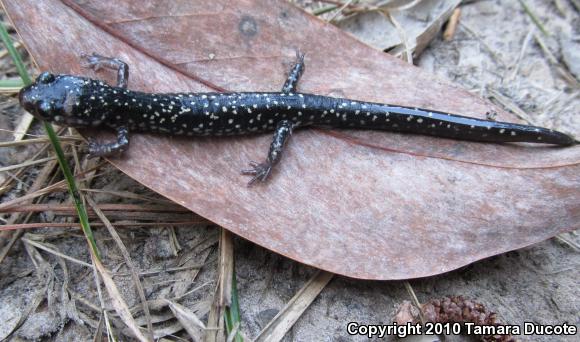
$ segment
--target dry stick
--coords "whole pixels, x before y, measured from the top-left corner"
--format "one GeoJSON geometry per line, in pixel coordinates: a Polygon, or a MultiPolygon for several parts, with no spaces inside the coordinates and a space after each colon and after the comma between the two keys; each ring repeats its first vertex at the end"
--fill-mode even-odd
{"type": "MultiPolygon", "coordinates": [[[[203,224],[212,224],[212,222],[205,219],[202,219],[198,221],[166,222],[115,222],[114,225],[118,227],[148,227],[171,226],[181,226],[203,224]]],[[[38,223],[8,224],[0,225],[0,231],[5,231],[21,229],[46,228],[79,228],[81,227],[79,223],[44,223],[40,222],[38,223]]],[[[90,224],[96,227],[104,226],[103,223],[96,222],[90,224]]],[[[0,263],[2,260],[0,257],[0,263]]]]}
{"type": "Polygon", "coordinates": [[[319,270],[296,294],[286,305],[267,325],[253,342],[275,342],[280,341],[324,288],[332,278],[334,274],[319,270]]]}
{"type": "Polygon", "coordinates": [[[448,21],[447,27],[443,33],[443,38],[446,42],[452,40],[456,31],[459,20],[461,14],[461,10],[458,6],[458,8],[455,8],[451,16],[448,21]]]}
{"type": "Polygon", "coordinates": [[[152,326],[150,313],[143,287],[139,278],[137,270],[124,244],[113,226],[94,201],[90,196],[84,196],[89,205],[105,225],[110,234],[113,238],[118,246],[131,273],[132,278],[140,298],[147,321],[147,328],[152,341],[154,332],[152,326]]]}
{"type": "Polygon", "coordinates": [[[233,241],[231,235],[227,230],[222,228],[221,230],[220,243],[220,251],[219,268],[220,280],[219,285],[220,291],[219,298],[219,302],[222,307],[231,306],[232,283],[234,268],[234,256],[233,241]]]}
{"type": "Polygon", "coordinates": [[[14,133],[14,140],[22,140],[24,136],[24,134],[19,132],[27,132],[34,118],[31,114],[25,112],[22,116],[15,129],[15,131],[19,133],[14,133]]]}
{"type": "MultiPolygon", "coordinates": [[[[207,328],[204,338],[204,342],[221,342],[225,341],[224,324],[224,316],[225,308],[222,304],[222,297],[224,282],[221,278],[228,277],[221,272],[224,272],[226,267],[223,266],[223,257],[228,254],[223,251],[224,247],[228,243],[223,240],[227,232],[222,228],[220,228],[220,259],[218,269],[218,283],[215,290],[206,326],[207,328]]],[[[230,286],[232,277],[230,273],[230,286]]],[[[230,301],[231,303],[231,296],[230,301]]]]}
{"type": "MultiPolygon", "coordinates": [[[[414,290],[411,285],[409,281],[404,281],[404,285],[412,300],[412,301],[417,308],[421,308],[421,304],[418,299],[414,290]]],[[[419,309],[419,314],[422,324],[425,324],[425,319],[422,312],[419,309]]]]}

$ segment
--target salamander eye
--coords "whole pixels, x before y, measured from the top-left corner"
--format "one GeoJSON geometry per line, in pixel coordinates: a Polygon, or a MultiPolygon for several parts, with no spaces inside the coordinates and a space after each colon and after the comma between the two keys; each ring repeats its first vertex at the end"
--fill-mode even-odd
{"type": "Polygon", "coordinates": [[[48,72],[44,72],[40,74],[37,79],[38,82],[46,84],[51,82],[54,81],[54,75],[48,72]]]}

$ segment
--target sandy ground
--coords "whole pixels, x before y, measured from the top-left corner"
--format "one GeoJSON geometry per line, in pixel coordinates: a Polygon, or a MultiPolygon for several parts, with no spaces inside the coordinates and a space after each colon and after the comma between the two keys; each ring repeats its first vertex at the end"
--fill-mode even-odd
{"type": "MultiPolygon", "coordinates": [[[[532,37],[538,31],[517,0],[503,1],[472,1],[462,7],[461,25],[452,41],[445,42],[438,36],[416,61],[419,66],[485,97],[493,90],[505,95],[526,112],[534,123],[580,135],[579,91],[568,86],[532,37]]],[[[478,300],[497,313],[503,322],[518,324],[529,322],[545,324],[580,323],[579,252],[580,237],[575,232],[564,236],[574,244],[565,243],[555,238],[527,248],[486,259],[452,272],[434,277],[409,281],[420,302],[448,295],[461,295],[478,300]]],[[[44,298],[39,307],[16,333],[13,340],[50,340],[59,341],[92,340],[99,317],[89,305],[98,306],[99,301],[90,269],[39,250],[32,251],[20,240],[0,265],[0,337],[4,337],[37,298],[44,298]]],[[[139,270],[157,270],[186,265],[193,268],[178,272],[163,272],[142,277],[147,298],[173,297],[195,289],[179,302],[195,310],[205,321],[216,282],[218,228],[202,227],[119,229],[119,232],[139,270]],[[172,241],[177,241],[181,247],[177,257],[173,255],[172,241]]],[[[288,341],[365,341],[365,337],[351,337],[346,332],[346,323],[383,324],[391,321],[398,304],[410,298],[403,281],[375,282],[354,280],[336,276],[300,318],[283,340],[288,341]]],[[[235,258],[243,332],[247,337],[255,337],[316,271],[268,251],[249,242],[235,238],[235,258]]],[[[527,0],[551,34],[544,40],[556,57],[579,79],[580,74],[579,15],[570,1],[527,0]]],[[[78,230],[38,229],[25,232],[24,239],[42,242],[65,254],[84,261],[89,260],[84,239],[78,230]]],[[[122,174],[110,169],[109,173],[97,179],[93,187],[121,191],[125,190],[155,196],[122,174]]],[[[128,271],[119,252],[105,229],[96,229],[96,237],[109,268],[118,272],[128,271]]],[[[4,115],[0,115],[0,128],[13,129],[19,111],[14,100],[3,96],[1,100],[4,115]]],[[[138,303],[130,277],[120,275],[114,278],[130,306],[138,303]]],[[[3,149],[0,159],[3,166],[22,160],[27,151],[3,149]]],[[[579,337],[520,336],[525,341],[574,341],[579,337]]],[[[52,222],[56,217],[50,212],[33,217],[32,221],[52,222]]],[[[24,194],[26,185],[21,185],[2,199],[6,200],[24,194]]],[[[47,202],[58,203],[67,198],[63,193],[48,195],[47,202]]],[[[101,193],[96,199],[103,202],[118,201],[117,197],[101,193]]],[[[446,341],[470,341],[469,337],[447,337],[446,341]]],[[[166,310],[153,312],[159,317],[168,314],[166,310]]],[[[1,132],[4,142],[10,138],[1,132]]]]}

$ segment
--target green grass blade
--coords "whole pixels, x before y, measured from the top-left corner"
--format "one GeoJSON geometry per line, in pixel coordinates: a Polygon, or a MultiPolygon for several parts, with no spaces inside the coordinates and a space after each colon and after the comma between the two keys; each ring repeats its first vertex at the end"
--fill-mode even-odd
{"type": "MultiPolygon", "coordinates": [[[[48,122],[43,124],[56,154],[59,165],[67,182],[70,195],[72,196],[82,229],[95,255],[100,259],[100,255],[91,229],[89,224],[87,210],[83,203],[75,181],[58,138],[52,127],[48,122]]],[[[6,47],[8,52],[15,64],[24,85],[28,85],[32,83],[31,79],[22,60],[13,45],[10,37],[3,23],[0,23],[0,36],[6,47]]]]}
{"type": "Polygon", "coordinates": [[[58,138],[51,124],[45,122],[44,127],[56,153],[58,162],[68,185],[70,195],[72,196],[79,219],[81,227],[93,250],[98,259],[100,259],[100,255],[91,229],[89,224],[87,211],[82,200],[72,173],[66,159],[62,148],[58,138]]]}
{"type": "Polygon", "coordinates": [[[234,271],[232,277],[232,287],[231,302],[231,306],[225,308],[225,313],[224,311],[225,319],[226,331],[229,336],[237,323],[238,325],[238,331],[235,336],[234,341],[239,342],[244,342],[243,338],[239,332],[241,321],[241,317],[239,309],[239,305],[237,289],[237,282],[236,278],[235,265],[234,266],[234,271]]]}
{"type": "Polygon", "coordinates": [[[6,47],[9,54],[14,62],[18,72],[22,80],[25,85],[32,83],[31,79],[21,58],[13,44],[11,39],[3,23],[0,27],[0,35],[3,42],[6,47]]]}
{"type": "Polygon", "coordinates": [[[2,79],[4,80],[0,80],[0,88],[22,88],[24,85],[24,83],[22,79],[2,79]]]}

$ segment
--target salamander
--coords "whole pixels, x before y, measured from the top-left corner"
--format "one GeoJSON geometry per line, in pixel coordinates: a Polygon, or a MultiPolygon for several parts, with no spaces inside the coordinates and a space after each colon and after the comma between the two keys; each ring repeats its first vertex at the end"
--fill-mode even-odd
{"type": "Polygon", "coordinates": [[[96,54],[84,56],[84,65],[97,71],[102,68],[117,70],[117,85],[112,86],[100,80],[70,75],[55,75],[48,72],[41,73],[34,83],[20,90],[19,99],[22,107],[39,119],[71,127],[108,127],[117,131],[117,141],[99,144],[89,139],[89,156],[107,156],[122,152],[129,146],[129,132],[150,132],[192,136],[215,136],[275,132],[265,162],[250,162],[250,167],[241,173],[253,176],[248,184],[267,179],[275,165],[279,163],[285,145],[295,128],[316,125],[335,127],[382,130],[429,135],[446,138],[495,143],[514,142],[542,143],[567,146],[579,143],[573,137],[560,132],[545,128],[492,120],[483,120],[439,111],[302,93],[296,90],[297,84],[305,69],[304,55],[297,52],[297,60],[280,92],[147,93],[128,89],[129,66],[120,59],[106,57],[96,54]]]}

